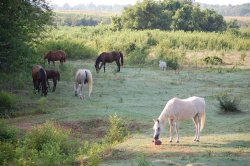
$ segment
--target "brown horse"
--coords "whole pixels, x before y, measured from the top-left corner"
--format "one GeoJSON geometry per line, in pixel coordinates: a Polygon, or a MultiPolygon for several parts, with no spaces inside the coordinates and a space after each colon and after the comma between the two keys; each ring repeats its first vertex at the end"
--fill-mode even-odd
{"type": "Polygon", "coordinates": [[[52,70],[46,70],[47,78],[47,82],[49,89],[50,90],[51,90],[48,79],[52,79],[53,81],[53,88],[52,92],[55,92],[56,87],[57,83],[57,81],[60,81],[60,73],[58,71],[52,70]]]}
{"type": "Polygon", "coordinates": [[[37,89],[39,94],[40,90],[41,87],[42,89],[42,94],[40,94],[46,96],[48,92],[47,79],[47,77],[46,72],[42,66],[38,65],[37,65],[32,68],[32,74],[34,89],[35,94],[37,89]]]}
{"type": "Polygon", "coordinates": [[[61,64],[66,61],[66,53],[64,51],[60,50],[58,51],[50,51],[44,56],[44,60],[45,58],[46,60],[47,58],[49,65],[51,60],[53,63],[53,65],[55,65],[55,61],[58,61],[59,60],[61,64]]]}
{"type": "Polygon", "coordinates": [[[99,71],[102,67],[103,65],[104,67],[104,73],[105,71],[105,64],[108,63],[113,63],[111,62],[116,61],[117,67],[117,72],[120,72],[120,66],[123,66],[123,54],[120,52],[113,51],[111,52],[104,52],[100,54],[96,60],[95,67],[97,72],[99,72],[99,71]],[[99,67],[99,65],[101,61],[101,65],[99,67]]]}

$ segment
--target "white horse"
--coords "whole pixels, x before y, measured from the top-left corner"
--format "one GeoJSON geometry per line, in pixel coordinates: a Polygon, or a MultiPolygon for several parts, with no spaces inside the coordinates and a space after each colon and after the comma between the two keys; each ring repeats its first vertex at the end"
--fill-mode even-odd
{"type": "Polygon", "coordinates": [[[91,74],[90,70],[86,69],[78,69],[77,73],[76,71],[75,80],[75,87],[74,85],[75,96],[79,95],[81,99],[84,99],[84,94],[83,96],[82,92],[83,94],[82,89],[85,84],[89,84],[88,85],[89,98],[91,96],[93,84],[93,80],[92,73],[91,74]]]}
{"type": "Polygon", "coordinates": [[[200,142],[199,141],[200,136],[200,132],[203,128],[205,123],[205,102],[204,98],[194,96],[186,99],[184,99],[174,98],[168,101],[165,107],[156,121],[154,119],[154,123],[155,122],[153,127],[154,131],[154,136],[153,136],[155,140],[158,140],[160,135],[167,120],[169,121],[170,129],[170,140],[168,141],[172,142],[172,132],[174,125],[177,136],[177,138],[176,142],[179,143],[179,120],[190,119],[192,118],[194,123],[195,123],[195,134],[194,141],[200,142]]]}
{"type": "Polygon", "coordinates": [[[160,59],[159,64],[160,70],[164,71],[165,69],[166,71],[167,66],[166,62],[161,60],[160,59]]]}

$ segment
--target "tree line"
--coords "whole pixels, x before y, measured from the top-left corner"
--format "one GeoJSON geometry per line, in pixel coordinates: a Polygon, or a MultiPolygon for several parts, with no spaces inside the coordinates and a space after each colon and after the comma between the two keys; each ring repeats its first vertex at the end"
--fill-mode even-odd
{"type": "Polygon", "coordinates": [[[137,30],[151,29],[170,30],[198,31],[210,31],[208,32],[217,31],[223,31],[227,29],[226,23],[222,15],[218,14],[216,11],[208,9],[202,10],[198,5],[194,5],[191,0],[166,0],[160,1],[148,0],[144,0],[141,2],[137,2],[134,6],[126,7],[123,11],[121,16],[116,16],[112,18],[112,25],[115,30],[120,30],[124,28],[132,29],[137,30]]]}

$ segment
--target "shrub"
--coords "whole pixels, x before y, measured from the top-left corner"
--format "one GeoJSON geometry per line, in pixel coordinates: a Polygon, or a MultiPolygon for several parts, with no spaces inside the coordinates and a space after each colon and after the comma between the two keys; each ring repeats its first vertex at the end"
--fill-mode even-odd
{"type": "Polygon", "coordinates": [[[208,57],[210,56],[206,57],[202,60],[207,64],[216,65],[222,64],[223,62],[223,61],[220,57],[216,56],[208,57]]]}
{"type": "Polygon", "coordinates": [[[6,120],[0,120],[0,142],[12,142],[16,141],[17,137],[17,129],[11,126],[4,121],[6,120]]]}
{"type": "Polygon", "coordinates": [[[73,161],[75,152],[71,149],[73,149],[69,143],[69,137],[70,131],[66,131],[58,126],[53,122],[46,122],[45,124],[39,125],[34,127],[29,133],[25,135],[24,141],[20,144],[16,151],[17,153],[17,157],[16,164],[18,165],[25,162],[28,165],[32,165],[36,163],[35,165],[70,165],[73,161]]]}
{"type": "Polygon", "coordinates": [[[223,94],[218,96],[217,99],[219,102],[219,107],[222,112],[238,112],[241,110],[238,108],[240,101],[240,99],[236,97],[231,97],[226,93],[223,94]]]}
{"type": "Polygon", "coordinates": [[[14,159],[15,155],[15,145],[11,143],[7,142],[1,142],[0,140],[0,165],[9,165],[6,163],[8,163],[14,159]]]}
{"type": "Polygon", "coordinates": [[[145,64],[147,56],[147,54],[142,50],[144,49],[137,48],[129,54],[127,61],[127,63],[132,64],[145,64]]]}
{"type": "Polygon", "coordinates": [[[16,102],[16,99],[14,95],[6,92],[0,92],[0,117],[5,117],[6,115],[10,115],[10,112],[9,112],[11,108],[13,108],[16,102]]]}
{"type": "Polygon", "coordinates": [[[110,116],[109,121],[109,125],[110,123],[109,129],[105,137],[105,141],[112,144],[114,143],[121,142],[126,138],[129,134],[127,127],[123,121],[115,114],[115,115],[110,116]]]}

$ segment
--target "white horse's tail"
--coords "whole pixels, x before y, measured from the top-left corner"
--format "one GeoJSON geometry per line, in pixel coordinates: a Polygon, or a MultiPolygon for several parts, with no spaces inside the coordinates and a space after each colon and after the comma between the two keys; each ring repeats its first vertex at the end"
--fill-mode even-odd
{"type": "Polygon", "coordinates": [[[200,131],[202,131],[203,127],[204,129],[206,116],[205,110],[203,113],[202,111],[201,122],[201,126],[200,131]]]}
{"type": "Polygon", "coordinates": [[[87,75],[88,79],[87,77],[88,83],[89,93],[89,97],[90,97],[92,92],[93,86],[93,79],[92,75],[90,71],[89,70],[87,75]]]}

